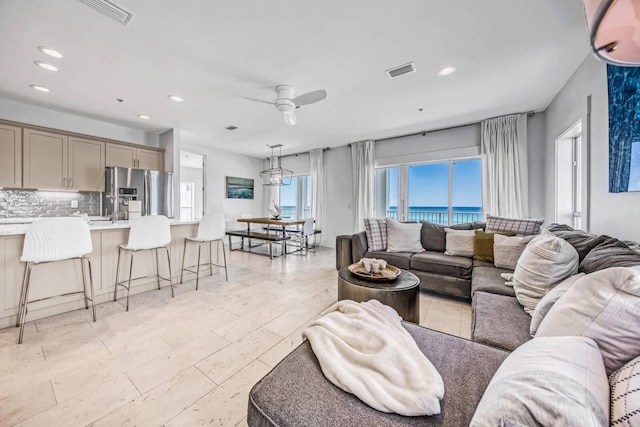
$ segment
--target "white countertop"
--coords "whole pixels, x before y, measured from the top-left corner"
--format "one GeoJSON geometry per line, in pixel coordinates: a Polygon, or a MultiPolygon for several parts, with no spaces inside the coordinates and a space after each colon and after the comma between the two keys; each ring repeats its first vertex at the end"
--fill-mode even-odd
{"type": "MultiPolygon", "coordinates": [[[[5,235],[20,235],[25,233],[28,225],[42,218],[10,218],[6,219],[0,219],[0,236],[5,235]]],[[[88,217],[89,228],[93,231],[115,229],[131,228],[129,221],[119,221],[115,224],[103,217],[88,217]]],[[[175,220],[171,220],[171,225],[179,225],[198,224],[200,221],[181,221],[173,219],[175,220]]]]}

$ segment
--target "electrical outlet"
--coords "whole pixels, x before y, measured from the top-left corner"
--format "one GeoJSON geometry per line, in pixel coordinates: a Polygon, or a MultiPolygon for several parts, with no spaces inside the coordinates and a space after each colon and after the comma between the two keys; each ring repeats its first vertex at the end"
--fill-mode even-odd
{"type": "Polygon", "coordinates": [[[73,208],[77,208],[78,206],[78,201],[76,200],[72,200],[71,203],[71,207],[73,208]]]}

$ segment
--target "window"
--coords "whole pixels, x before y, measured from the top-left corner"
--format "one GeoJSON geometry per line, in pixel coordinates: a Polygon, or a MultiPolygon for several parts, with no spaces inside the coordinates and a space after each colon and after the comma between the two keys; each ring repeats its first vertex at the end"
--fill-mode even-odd
{"type": "Polygon", "coordinates": [[[375,169],[375,189],[374,216],[380,218],[387,216],[403,221],[416,221],[425,220],[444,225],[455,224],[482,220],[481,159],[471,159],[392,167],[375,169]]]}
{"type": "Polygon", "coordinates": [[[201,219],[204,209],[204,165],[205,161],[204,156],[188,152],[180,151],[180,207],[179,218],[183,221],[196,221],[201,219]]]}
{"type": "Polygon", "coordinates": [[[281,216],[288,217],[300,219],[305,219],[310,217],[311,189],[311,184],[310,175],[301,175],[293,177],[290,185],[285,185],[280,187],[280,196],[281,216]]]}

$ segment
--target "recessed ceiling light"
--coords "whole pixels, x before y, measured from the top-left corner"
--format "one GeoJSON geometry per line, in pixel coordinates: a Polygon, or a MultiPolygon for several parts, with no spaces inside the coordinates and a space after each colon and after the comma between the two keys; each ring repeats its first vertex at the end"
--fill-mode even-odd
{"type": "Polygon", "coordinates": [[[30,87],[35,90],[43,92],[50,92],[50,88],[49,90],[48,88],[38,85],[31,84],[30,87]]]}
{"type": "Polygon", "coordinates": [[[453,66],[445,66],[441,68],[437,71],[437,75],[440,76],[447,76],[452,74],[457,71],[457,67],[452,65],[453,66]]]}
{"type": "Polygon", "coordinates": [[[39,61],[35,61],[34,64],[44,69],[51,71],[58,71],[58,68],[53,65],[39,61]]]}
{"type": "Polygon", "coordinates": [[[49,56],[60,59],[63,58],[63,55],[57,51],[48,47],[40,46],[37,49],[49,56]]]}
{"type": "Polygon", "coordinates": [[[147,120],[151,118],[149,116],[140,114],[140,115],[137,116],[141,119],[147,120]]]}
{"type": "Polygon", "coordinates": [[[173,101],[178,102],[182,102],[185,100],[182,97],[174,95],[169,95],[168,98],[173,101]]]}

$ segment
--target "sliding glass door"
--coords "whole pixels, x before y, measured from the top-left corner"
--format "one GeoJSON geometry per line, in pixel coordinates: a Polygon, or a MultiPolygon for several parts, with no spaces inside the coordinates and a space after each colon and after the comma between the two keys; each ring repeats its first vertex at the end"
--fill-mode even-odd
{"type": "Polygon", "coordinates": [[[425,220],[443,225],[447,225],[482,220],[481,159],[470,159],[468,160],[454,160],[415,165],[406,165],[376,169],[375,184],[374,216],[378,218],[391,217],[403,221],[416,221],[425,220]]]}
{"type": "Polygon", "coordinates": [[[281,215],[285,217],[301,219],[307,219],[310,215],[311,189],[310,175],[301,175],[293,177],[291,184],[279,187],[280,191],[280,197],[281,215]]]}

